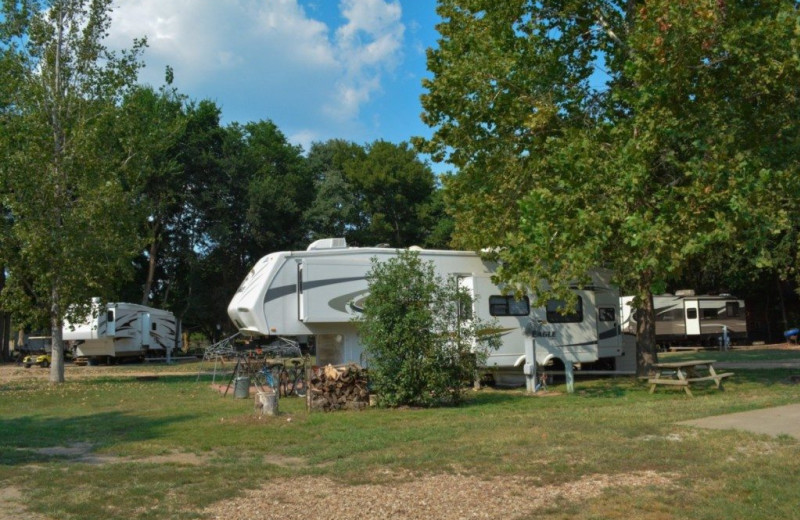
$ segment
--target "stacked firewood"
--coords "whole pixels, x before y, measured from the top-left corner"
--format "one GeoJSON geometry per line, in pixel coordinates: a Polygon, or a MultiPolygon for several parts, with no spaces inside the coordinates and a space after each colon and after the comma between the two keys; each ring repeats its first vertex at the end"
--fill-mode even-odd
{"type": "Polygon", "coordinates": [[[369,395],[367,373],[365,369],[354,363],[345,365],[318,367],[314,367],[311,372],[308,396],[308,404],[311,411],[330,411],[344,409],[361,409],[369,405],[369,395]]]}

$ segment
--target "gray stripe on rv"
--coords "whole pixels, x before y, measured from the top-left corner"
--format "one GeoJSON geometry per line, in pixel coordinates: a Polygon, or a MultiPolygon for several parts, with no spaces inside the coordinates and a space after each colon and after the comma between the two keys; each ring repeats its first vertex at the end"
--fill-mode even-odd
{"type": "MultiPolygon", "coordinates": [[[[297,284],[291,284],[282,286],[274,287],[269,288],[265,296],[264,304],[296,292],[297,288],[297,284]]],[[[350,277],[312,281],[303,283],[304,290],[353,281],[364,280],[364,277],[358,276],[360,277],[350,277]]]]}

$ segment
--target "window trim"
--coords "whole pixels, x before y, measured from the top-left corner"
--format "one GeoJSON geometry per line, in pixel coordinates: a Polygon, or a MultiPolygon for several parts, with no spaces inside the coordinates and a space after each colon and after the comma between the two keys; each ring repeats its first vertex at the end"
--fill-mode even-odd
{"type": "Polygon", "coordinates": [[[614,307],[608,307],[604,306],[602,307],[598,307],[598,321],[605,323],[614,322],[616,321],[616,316],[617,312],[614,307]],[[610,313],[611,319],[608,319],[610,313]]]}
{"type": "Polygon", "coordinates": [[[519,299],[511,295],[491,295],[489,298],[489,314],[494,317],[517,316],[528,316],[530,313],[530,301],[527,295],[519,299]],[[520,307],[524,307],[525,311],[521,313],[521,309],[513,313],[512,310],[520,307]]]}
{"type": "Polygon", "coordinates": [[[565,300],[558,300],[554,299],[548,300],[545,306],[546,314],[546,319],[548,323],[580,323],[584,321],[584,308],[582,296],[577,296],[577,301],[575,306],[572,311],[565,314],[559,312],[558,308],[564,304],[565,300]]]}

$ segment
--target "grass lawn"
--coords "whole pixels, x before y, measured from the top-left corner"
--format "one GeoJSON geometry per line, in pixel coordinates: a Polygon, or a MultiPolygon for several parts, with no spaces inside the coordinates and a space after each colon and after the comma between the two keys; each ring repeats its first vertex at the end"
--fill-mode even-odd
{"type": "MultiPolygon", "coordinates": [[[[551,385],[548,397],[531,397],[518,390],[483,390],[471,394],[463,407],[427,410],[410,409],[308,414],[301,399],[281,399],[279,416],[259,419],[253,415],[252,400],[224,398],[210,388],[210,375],[197,376],[198,365],[144,368],[160,377],[141,381],[130,366],[115,367],[94,378],[68,378],[68,383],[52,386],[40,378],[0,379],[0,488],[14,489],[28,513],[62,519],[97,518],[201,518],[204,507],[270,483],[308,476],[329,478],[344,485],[379,484],[395,473],[423,476],[461,474],[481,479],[530,477],[532,497],[539,488],[599,476],[618,478],[638,473],[659,475],[663,481],[636,488],[611,487],[588,498],[572,497],[532,509],[529,518],[582,519],[628,519],[797,518],[800,492],[795,480],[800,472],[800,441],[789,437],[772,438],[743,432],[695,429],[674,424],[679,421],[726,413],[800,402],[800,386],[788,381],[798,370],[739,370],[726,383],[726,392],[700,388],[691,399],[680,390],[660,389],[651,396],[646,385],[631,378],[576,379],[576,394],[563,394],[564,384],[551,385]]],[[[725,361],[748,360],[751,351],[725,353],[725,361]]],[[[701,356],[724,360],[719,352],[680,354],[680,359],[701,356]]],[[[783,352],[767,359],[788,359],[783,352]]]]}

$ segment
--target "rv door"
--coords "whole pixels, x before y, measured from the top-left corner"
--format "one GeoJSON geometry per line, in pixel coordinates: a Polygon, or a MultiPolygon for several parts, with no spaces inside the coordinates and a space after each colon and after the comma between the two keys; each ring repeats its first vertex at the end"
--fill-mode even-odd
{"type": "Polygon", "coordinates": [[[106,312],[106,336],[115,336],[116,334],[115,311],[117,310],[113,307],[107,307],[106,312]]]}
{"type": "Polygon", "coordinates": [[[689,336],[700,335],[700,317],[698,301],[697,299],[686,299],[684,302],[684,312],[686,328],[686,335],[689,336]]]}
{"type": "Polygon", "coordinates": [[[149,348],[151,341],[151,336],[153,328],[151,328],[151,314],[148,312],[142,312],[140,319],[141,335],[142,347],[149,348]]]}
{"type": "Polygon", "coordinates": [[[303,266],[302,262],[298,260],[297,263],[297,282],[296,286],[297,302],[297,312],[299,321],[305,321],[306,317],[306,312],[304,295],[303,290],[303,266]]]}
{"type": "Polygon", "coordinates": [[[599,289],[595,294],[595,300],[597,316],[597,328],[599,352],[599,357],[614,357],[621,354],[621,346],[619,307],[619,300],[618,293],[614,291],[599,289]]]}
{"type": "MultiPolygon", "coordinates": [[[[456,275],[459,288],[465,290],[473,301],[475,298],[475,286],[473,277],[470,275],[463,275],[459,274],[456,275]]],[[[475,310],[474,303],[470,304],[470,309],[460,307],[466,302],[459,302],[459,317],[462,318],[467,317],[471,320],[475,310]]]]}

